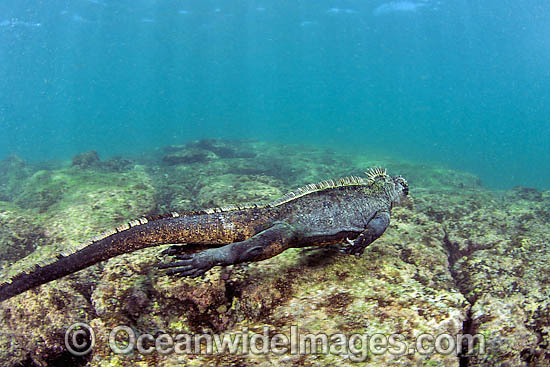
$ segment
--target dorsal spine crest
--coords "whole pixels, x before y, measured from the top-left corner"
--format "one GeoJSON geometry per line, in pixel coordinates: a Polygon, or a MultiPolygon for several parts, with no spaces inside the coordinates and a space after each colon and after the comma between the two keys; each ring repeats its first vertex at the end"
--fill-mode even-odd
{"type": "Polygon", "coordinates": [[[387,177],[387,173],[385,169],[378,167],[372,167],[366,172],[365,173],[367,176],[367,180],[369,184],[371,184],[375,182],[377,178],[382,177],[387,177]]]}

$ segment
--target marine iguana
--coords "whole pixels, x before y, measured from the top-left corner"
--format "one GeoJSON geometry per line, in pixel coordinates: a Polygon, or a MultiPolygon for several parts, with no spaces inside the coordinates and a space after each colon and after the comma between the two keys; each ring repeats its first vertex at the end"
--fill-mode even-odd
{"type": "Polygon", "coordinates": [[[268,205],[209,209],[204,211],[171,214],[132,221],[79,246],[75,252],[59,254],[51,263],[37,265],[33,268],[19,274],[0,285],[0,302],[40,285],[65,276],[110,258],[145,248],[165,244],[186,244],[172,246],[165,252],[178,260],[158,266],[167,270],[166,275],[198,277],[213,267],[263,260],[274,256],[291,247],[324,246],[333,245],[342,253],[361,255],[366,247],[383,234],[389,223],[392,205],[401,201],[408,193],[408,182],[400,176],[391,177],[382,168],[373,168],[366,172],[367,178],[349,177],[312,184],[285,195],[268,205]]]}

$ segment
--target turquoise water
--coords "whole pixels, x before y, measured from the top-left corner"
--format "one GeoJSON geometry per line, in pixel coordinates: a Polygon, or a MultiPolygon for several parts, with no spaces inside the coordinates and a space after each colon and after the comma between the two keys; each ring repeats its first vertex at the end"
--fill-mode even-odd
{"type": "Polygon", "coordinates": [[[518,185],[550,189],[550,3],[540,0],[417,1],[353,0],[247,1],[75,0],[67,1],[3,0],[0,9],[0,158],[15,152],[27,160],[66,159],[79,152],[95,149],[104,157],[139,153],[156,147],[198,138],[251,138],[287,143],[323,144],[338,149],[383,153],[422,162],[436,162],[477,173],[489,187],[505,188],[518,185]]]}

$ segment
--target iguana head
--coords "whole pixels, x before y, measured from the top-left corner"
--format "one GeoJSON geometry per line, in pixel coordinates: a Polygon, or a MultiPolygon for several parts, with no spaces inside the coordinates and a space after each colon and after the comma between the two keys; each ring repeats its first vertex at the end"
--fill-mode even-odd
{"type": "Polygon", "coordinates": [[[399,203],[400,203],[402,199],[403,199],[407,196],[408,196],[409,191],[409,187],[407,181],[401,176],[393,176],[392,178],[394,185],[394,187],[395,195],[397,199],[392,201],[399,203]]]}
{"type": "Polygon", "coordinates": [[[368,184],[373,190],[386,195],[393,203],[398,204],[409,194],[409,187],[407,181],[401,176],[390,176],[387,174],[385,169],[375,167],[366,172],[368,184]]]}

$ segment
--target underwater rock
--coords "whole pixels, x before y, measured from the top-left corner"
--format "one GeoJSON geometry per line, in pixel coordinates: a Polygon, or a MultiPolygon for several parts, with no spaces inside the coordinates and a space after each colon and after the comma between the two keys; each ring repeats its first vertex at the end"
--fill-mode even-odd
{"type": "Polygon", "coordinates": [[[16,207],[8,203],[0,202],[0,262],[8,261],[12,262],[21,258],[29,254],[38,246],[44,244],[47,240],[43,228],[38,224],[39,220],[30,213],[25,210],[16,207]]]}
{"type": "Polygon", "coordinates": [[[117,156],[108,159],[100,163],[100,167],[106,171],[113,172],[123,172],[132,169],[135,164],[134,160],[124,158],[119,156],[117,156]]]}
{"type": "Polygon", "coordinates": [[[467,358],[469,366],[503,365],[518,366],[542,366],[547,364],[549,339],[550,289],[550,230],[544,217],[539,215],[550,202],[542,199],[536,202],[524,200],[515,189],[503,194],[486,191],[457,192],[454,199],[444,196],[432,200],[442,212],[444,207],[449,208],[440,220],[445,225],[447,236],[446,241],[448,250],[454,260],[451,267],[458,286],[471,305],[468,319],[465,325],[468,333],[484,335],[486,342],[486,353],[473,355],[467,358]],[[449,217],[449,211],[456,213],[449,217]]]}
{"type": "MultiPolygon", "coordinates": [[[[155,195],[150,178],[143,167],[137,166],[130,171],[123,173],[108,173],[93,170],[65,169],[40,173],[41,179],[31,180],[27,192],[41,192],[40,188],[52,186],[56,183],[63,187],[63,195],[54,203],[46,207],[41,216],[42,227],[50,240],[47,246],[41,246],[26,257],[10,265],[10,271],[17,272],[29,268],[35,264],[55,258],[56,254],[71,250],[87,240],[126,221],[137,218],[155,208],[155,195]]],[[[87,356],[73,360],[64,344],[63,335],[69,326],[78,321],[101,324],[97,314],[101,311],[100,304],[94,305],[94,291],[99,285],[112,286],[108,279],[102,280],[101,264],[26,293],[0,305],[0,346],[0,366],[30,365],[53,366],[65,363],[72,365],[83,365],[87,360],[87,356]]],[[[148,305],[138,289],[119,299],[126,302],[125,314],[134,315],[147,309],[148,305]]],[[[123,276],[119,283],[128,289],[131,282],[123,276]]],[[[121,257],[112,264],[125,259],[121,257]]],[[[136,265],[132,264],[132,269],[136,270],[136,265]]],[[[105,290],[97,290],[98,295],[105,290]]],[[[113,295],[119,296],[122,292],[113,295]]]]}
{"type": "Polygon", "coordinates": [[[200,140],[191,142],[186,144],[186,147],[191,148],[198,148],[210,151],[214,153],[221,158],[254,158],[256,155],[256,153],[252,151],[245,148],[245,142],[228,140],[214,139],[202,139],[200,140]]]}
{"type": "Polygon", "coordinates": [[[26,163],[22,158],[15,154],[13,154],[8,156],[0,161],[0,171],[4,173],[10,171],[14,170],[19,171],[25,168],[26,167],[26,163]]]}
{"type": "MultiPolygon", "coordinates": [[[[121,200],[117,205],[124,205],[130,209],[137,200],[150,194],[152,189],[150,178],[142,167],[136,166],[131,170],[123,173],[115,172],[107,172],[99,167],[83,170],[79,168],[69,168],[54,170],[40,170],[35,173],[23,183],[21,193],[14,199],[15,203],[23,208],[38,210],[41,214],[53,209],[56,214],[68,207],[72,207],[76,204],[83,205],[82,211],[92,215],[96,209],[108,210],[110,205],[109,201],[114,202],[121,200]],[[123,204],[122,200],[127,200],[127,204],[123,204]]],[[[111,222],[121,220],[121,214],[117,214],[107,220],[111,222]]],[[[144,215],[144,212],[131,211],[136,216],[144,215]]]]}
{"type": "MultiPolygon", "coordinates": [[[[75,291],[75,286],[68,280],[61,280],[54,284],[50,284],[20,298],[18,302],[11,302],[0,307],[0,365],[8,367],[25,366],[85,365],[87,357],[77,358],[69,354],[63,342],[63,337],[68,327],[77,321],[90,322],[93,311],[88,300],[80,291],[75,291]]],[[[86,282],[82,281],[79,286],[85,287],[86,282]]]]}
{"type": "Polygon", "coordinates": [[[517,186],[507,192],[507,196],[512,200],[514,196],[517,199],[535,201],[539,201],[543,199],[543,196],[541,192],[534,188],[523,187],[521,186],[517,186]]]}
{"type": "Polygon", "coordinates": [[[257,155],[251,150],[244,148],[242,142],[213,139],[204,139],[190,142],[183,145],[172,145],[164,148],[165,153],[162,159],[163,162],[170,165],[198,163],[206,163],[215,159],[246,158],[253,158],[257,155]]]}
{"type": "Polygon", "coordinates": [[[283,195],[284,193],[281,189],[282,185],[279,181],[269,176],[225,174],[220,176],[206,177],[201,181],[201,185],[196,197],[196,206],[203,208],[221,207],[235,203],[243,205],[256,203],[259,204],[266,203],[283,195]]]}
{"type": "Polygon", "coordinates": [[[67,176],[62,174],[57,174],[53,171],[45,170],[39,170],[22,183],[21,188],[21,192],[14,198],[14,202],[20,207],[28,209],[34,209],[41,213],[45,212],[51,206],[63,198],[66,189],[69,184],[69,180],[67,176]]]}
{"type": "Polygon", "coordinates": [[[21,182],[24,180],[30,175],[30,171],[23,159],[16,155],[11,155],[0,161],[0,201],[9,201],[13,200],[13,197],[19,193],[21,189],[21,182]]]}
{"type": "Polygon", "coordinates": [[[72,161],[72,166],[77,167],[84,169],[91,168],[99,165],[100,161],[97,151],[93,150],[92,151],[84,152],[73,156],[72,161]]]}
{"type": "Polygon", "coordinates": [[[199,148],[186,148],[179,151],[174,151],[166,154],[162,157],[162,161],[166,164],[171,165],[187,164],[200,163],[205,163],[219,158],[216,154],[210,151],[199,148]]]}
{"type": "Polygon", "coordinates": [[[118,156],[110,158],[104,161],[101,161],[98,154],[95,150],[90,151],[82,153],[73,156],[72,161],[72,166],[82,169],[101,169],[108,172],[122,172],[130,170],[135,163],[134,161],[118,156]]]}

